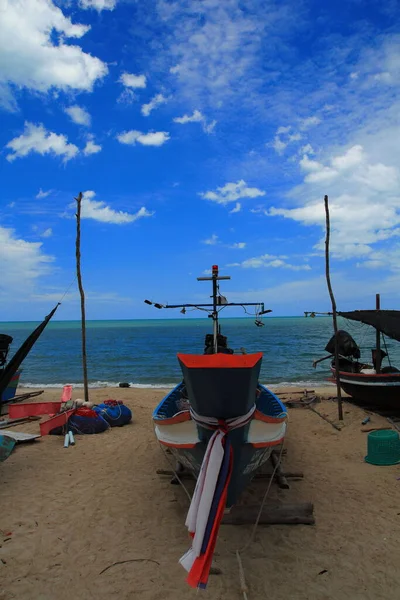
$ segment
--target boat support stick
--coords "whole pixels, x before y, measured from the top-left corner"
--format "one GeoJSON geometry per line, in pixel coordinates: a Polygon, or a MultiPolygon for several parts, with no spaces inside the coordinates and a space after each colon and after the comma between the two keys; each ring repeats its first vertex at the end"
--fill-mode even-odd
{"type": "Polygon", "coordinates": [[[337,316],[336,303],[331,284],[330,275],[329,247],[330,239],[330,220],[328,196],[325,194],[324,199],[326,219],[326,229],[325,252],[326,276],[327,284],[332,306],[332,314],[335,339],[334,340],[335,370],[338,404],[338,414],[339,420],[343,421],[343,411],[341,391],[339,367],[339,357],[337,331],[338,331],[337,324],[337,316]]]}
{"type": "MultiPolygon", "coordinates": [[[[260,519],[273,482],[277,471],[280,466],[284,448],[284,440],[281,446],[279,455],[276,460],[267,488],[261,503],[260,508],[249,539],[247,543],[240,549],[235,550],[239,569],[239,574],[240,586],[243,598],[243,600],[248,600],[248,588],[246,582],[244,569],[241,556],[249,547],[253,543],[260,519]]],[[[285,436],[287,433],[287,427],[286,429],[285,436]]]]}

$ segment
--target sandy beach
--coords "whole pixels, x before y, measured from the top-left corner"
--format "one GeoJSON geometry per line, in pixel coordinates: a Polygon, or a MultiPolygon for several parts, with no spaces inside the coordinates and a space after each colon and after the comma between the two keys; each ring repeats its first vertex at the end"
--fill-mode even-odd
{"type": "MultiPolygon", "coordinates": [[[[133,410],[134,419],[131,425],[96,435],[78,436],[76,446],[64,449],[61,437],[48,436],[30,444],[19,445],[8,460],[0,465],[0,596],[0,600],[110,599],[174,600],[194,598],[197,593],[185,584],[185,573],[177,562],[189,543],[184,523],[188,501],[182,489],[169,483],[169,478],[157,475],[156,468],[169,467],[154,437],[151,418],[152,410],[165,394],[162,390],[134,389],[91,389],[91,399],[98,402],[110,397],[121,399],[133,410]]],[[[367,434],[360,430],[365,411],[345,402],[345,427],[339,432],[310,410],[303,408],[290,409],[284,470],[304,471],[304,480],[292,482],[290,490],[279,490],[275,484],[271,489],[271,498],[286,502],[309,501],[314,502],[316,523],[312,526],[265,526],[258,529],[255,541],[243,557],[250,599],[297,600],[394,600],[399,598],[400,466],[378,467],[364,463],[367,434]]],[[[211,599],[241,599],[235,551],[246,543],[252,527],[223,525],[220,532],[215,563],[223,573],[211,577],[205,595],[211,599]]],[[[245,494],[244,501],[260,502],[268,482],[262,480],[254,482],[245,494]]],[[[316,406],[319,412],[336,419],[337,403],[326,399],[316,406]]],[[[37,400],[58,400],[61,391],[48,389],[37,400]]],[[[40,428],[37,422],[15,427],[15,431],[36,432],[40,428]]],[[[371,415],[372,426],[388,425],[385,418],[371,415]]],[[[320,388],[318,394],[332,396],[333,388],[320,388]]],[[[73,398],[81,397],[83,390],[75,390],[73,398]]]]}

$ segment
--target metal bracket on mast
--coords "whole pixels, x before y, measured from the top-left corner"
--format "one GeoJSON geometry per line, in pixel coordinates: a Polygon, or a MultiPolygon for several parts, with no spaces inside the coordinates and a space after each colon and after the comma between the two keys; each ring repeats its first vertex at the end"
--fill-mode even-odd
{"type": "Polygon", "coordinates": [[[186,308],[204,310],[209,313],[208,317],[213,319],[213,342],[214,352],[217,353],[218,349],[218,345],[217,341],[219,332],[218,317],[219,310],[228,307],[259,307],[255,314],[256,318],[255,325],[260,326],[264,324],[257,318],[273,311],[266,309],[263,302],[228,302],[226,298],[219,293],[218,281],[223,280],[230,280],[231,276],[219,276],[219,270],[217,265],[213,265],[211,272],[211,277],[198,277],[197,281],[212,281],[213,284],[212,303],[203,303],[163,304],[157,303],[147,299],[143,301],[148,305],[152,305],[158,309],[181,309],[181,313],[186,314],[186,308]]]}

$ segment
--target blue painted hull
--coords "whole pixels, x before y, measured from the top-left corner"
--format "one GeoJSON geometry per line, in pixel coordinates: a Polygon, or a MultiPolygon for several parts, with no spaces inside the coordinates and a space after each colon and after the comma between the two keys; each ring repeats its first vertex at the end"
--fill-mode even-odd
{"type": "Polygon", "coordinates": [[[9,384],[1,396],[1,402],[5,403],[10,401],[16,394],[19,381],[19,376],[20,378],[21,371],[17,371],[17,372],[13,377],[9,384]]]}
{"type": "MultiPolygon", "coordinates": [[[[271,447],[255,449],[249,444],[236,443],[231,439],[234,456],[233,470],[231,476],[228,491],[227,502],[226,506],[228,510],[237,503],[244,490],[250,483],[256,473],[264,463],[268,461],[272,451],[271,447]]],[[[198,444],[194,449],[182,449],[172,448],[170,449],[175,459],[191,472],[197,479],[203,459],[207,444],[198,444]]]]}
{"type": "MultiPolygon", "coordinates": [[[[229,438],[231,442],[233,451],[233,468],[228,489],[227,508],[231,507],[237,503],[243,491],[249,484],[258,470],[269,458],[273,449],[273,445],[258,447],[248,441],[250,422],[244,426],[229,432],[229,438]]],[[[197,478],[200,470],[209,439],[213,435],[213,431],[197,424],[198,442],[192,447],[177,447],[167,444],[175,459],[180,463],[197,478]]],[[[160,423],[164,420],[168,421],[185,408],[180,403],[180,398],[185,386],[182,382],[164,398],[154,411],[153,418],[156,423],[160,423]]],[[[259,395],[256,402],[257,411],[272,418],[281,419],[287,415],[286,408],[272,392],[263,386],[257,385],[259,395]]]]}

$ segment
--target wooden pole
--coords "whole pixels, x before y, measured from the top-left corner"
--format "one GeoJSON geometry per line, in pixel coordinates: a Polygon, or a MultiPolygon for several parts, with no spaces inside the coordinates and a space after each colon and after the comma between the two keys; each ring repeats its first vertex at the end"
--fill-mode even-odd
{"type": "Polygon", "coordinates": [[[80,227],[81,215],[81,209],[82,193],[81,191],[75,199],[77,203],[77,211],[76,215],[77,221],[76,250],[76,259],[77,277],[81,300],[81,321],[82,343],[82,361],[84,385],[84,397],[86,402],[89,401],[88,381],[87,372],[86,340],[85,311],[85,296],[82,283],[81,270],[81,262],[80,243],[81,231],[80,227]]]}
{"type": "Polygon", "coordinates": [[[330,243],[330,221],[328,195],[325,195],[324,199],[326,219],[326,230],[325,253],[326,275],[327,284],[332,306],[332,311],[333,323],[335,338],[334,350],[335,362],[335,374],[337,390],[338,404],[338,414],[339,420],[343,420],[343,411],[341,391],[339,369],[339,358],[337,334],[338,329],[337,325],[336,304],[331,284],[330,277],[329,245],[330,243]]]}
{"type": "MultiPolygon", "coordinates": [[[[381,371],[381,358],[380,337],[380,332],[377,328],[376,331],[376,359],[375,363],[376,373],[380,373],[381,371]]],[[[376,294],[376,310],[380,310],[380,294],[376,294]]]]}

